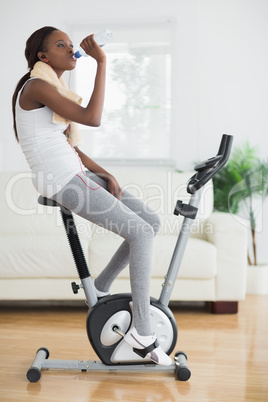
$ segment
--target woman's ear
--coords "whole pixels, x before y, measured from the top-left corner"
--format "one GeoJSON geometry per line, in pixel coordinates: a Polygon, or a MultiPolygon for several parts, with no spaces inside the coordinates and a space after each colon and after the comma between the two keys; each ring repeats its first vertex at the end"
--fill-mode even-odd
{"type": "Polygon", "coordinates": [[[46,60],[47,62],[47,59],[45,55],[46,54],[41,53],[43,52],[38,52],[37,55],[39,59],[39,60],[44,61],[46,60]]]}

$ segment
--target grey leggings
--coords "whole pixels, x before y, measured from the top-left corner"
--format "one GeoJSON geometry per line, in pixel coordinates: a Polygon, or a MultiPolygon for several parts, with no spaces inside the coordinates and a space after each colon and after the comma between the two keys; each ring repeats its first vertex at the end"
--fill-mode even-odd
{"type": "Polygon", "coordinates": [[[107,182],[90,171],[86,171],[85,174],[81,172],[72,179],[65,187],[52,197],[55,200],[65,207],[82,217],[121,236],[124,240],[121,245],[105,268],[95,280],[95,286],[99,291],[108,292],[113,281],[124,268],[129,264],[130,272],[130,278],[133,306],[134,325],[140,335],[146,336],[152,334],[149,309],[150,301],[150,284],[153,244],[153,240],[155,235],[159,229],[160,223],[158,216],[142,202],[124,190],[122,199],[119,201],[107,191],[107,182]]]}

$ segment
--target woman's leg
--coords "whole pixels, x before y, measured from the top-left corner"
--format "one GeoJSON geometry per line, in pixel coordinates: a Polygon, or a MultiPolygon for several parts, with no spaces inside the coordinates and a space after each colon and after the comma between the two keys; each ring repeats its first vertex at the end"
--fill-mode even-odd
{"type": "MultiPolygon", "coordinates": [[[[112,258],[104,270],[98,276],[95,281],[95,285],[98,290],[105,293],[108,293],[111,285],[115,279],[120,273],[129,263],[129,243],[125,240],[121,245],[112,258]]],[[[124,190],[121,202],[143,219],[146,222],[150,224],[154,231],[155,236],[160,228],[160,221],[158,215],[141,201],[124,190]]],[[[107,189],[107,182],[94,174],[90,172],[87,172],[87,176],[99,184],[104,188],[107,189]]]]}
{"type": "MultiPolygon", "coordinates": [[[[122,245],[120,253],[125,255],[121,260],[121,264],[123,265],[122,261],[126,262],[128,253],[130,272],[130,278],[132,294],[133,312],[133,325],[125,336],[124,340],[134,348],[143,349],[144,355],[158,364],[169,366],[172,362],[171,358],[164,352],[157,342],[155,334],[152,334],[150,322],[150,283],[153,240],[155,233],[152,226],[134,212],[123,203],[112,196],[109,192],[85,175],[76,175],[61,191],[52,197],[62,205],[86,219],[118,234],[124,238],[128,245],[128,249],[122,245]]],[[[109,269],[114,272],[114,268],[109,269]]]]}
{"type": "MultiPolygon", "coordinates": [[[[117,254],[116,259],[121,260],[121,267],[125,266],[129,258],[130,272],[130,277],[133,305],[134,324],[137,330],[140,335],[148,335],[152,333],[150,322],[149,303],[150,305],[150,283],[153,241],[154,233],[152,226],[121,202],[114,197],[106,190],[84,175],[75,176],[61,191],[52,197],[54,199],[67,208],[88,220],[113,232],[123,237],[125,241],[121,246],[117,254]]],[[[111,263],[109,269],[106,268],[106,275],[117,273],[115,263],[111,263]]]]}

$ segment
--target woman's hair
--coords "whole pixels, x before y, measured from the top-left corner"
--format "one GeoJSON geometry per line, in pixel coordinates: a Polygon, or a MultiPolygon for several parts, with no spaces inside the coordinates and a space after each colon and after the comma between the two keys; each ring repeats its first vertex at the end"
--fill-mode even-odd
{"type": "Polygon", "coordinates": [[[35,63],[39,60],[38,56],[38,52],[45,52],[46,48],[48,36],[54,31],[58,30],[58,29],[50,26],[46,26],[41,28],[33,33],[28,39],[26,43],[25,54],[28,64],[28,68],[31,70],[23,76],[18,83],[14,92],[12,99],[13,123],[15,134],[17,141],[19,141],[18,136],[16,124],[15,107],[18,94],[20,90],[23,86],[26,81],[30,78],[30,73],[33,68],[35,63]]]}

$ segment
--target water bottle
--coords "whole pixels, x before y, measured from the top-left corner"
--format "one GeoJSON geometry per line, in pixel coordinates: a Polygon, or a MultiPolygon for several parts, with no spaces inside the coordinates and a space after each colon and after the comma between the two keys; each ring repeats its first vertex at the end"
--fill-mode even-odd
{"type": "MultiPolygon", "coordinates": [[[[94,39],[100,47],[102,47],[111,40],[112,40],[113,36],[112,31],[109,30],[109,29],[105,29],[95,34],[94,35],[94,39]]],[[[77,58],[79,58],[83,56],[88,56],[84,50],[83,48],[79,47],[79,49],[75,52],[74,56],[77,58]]]]}

